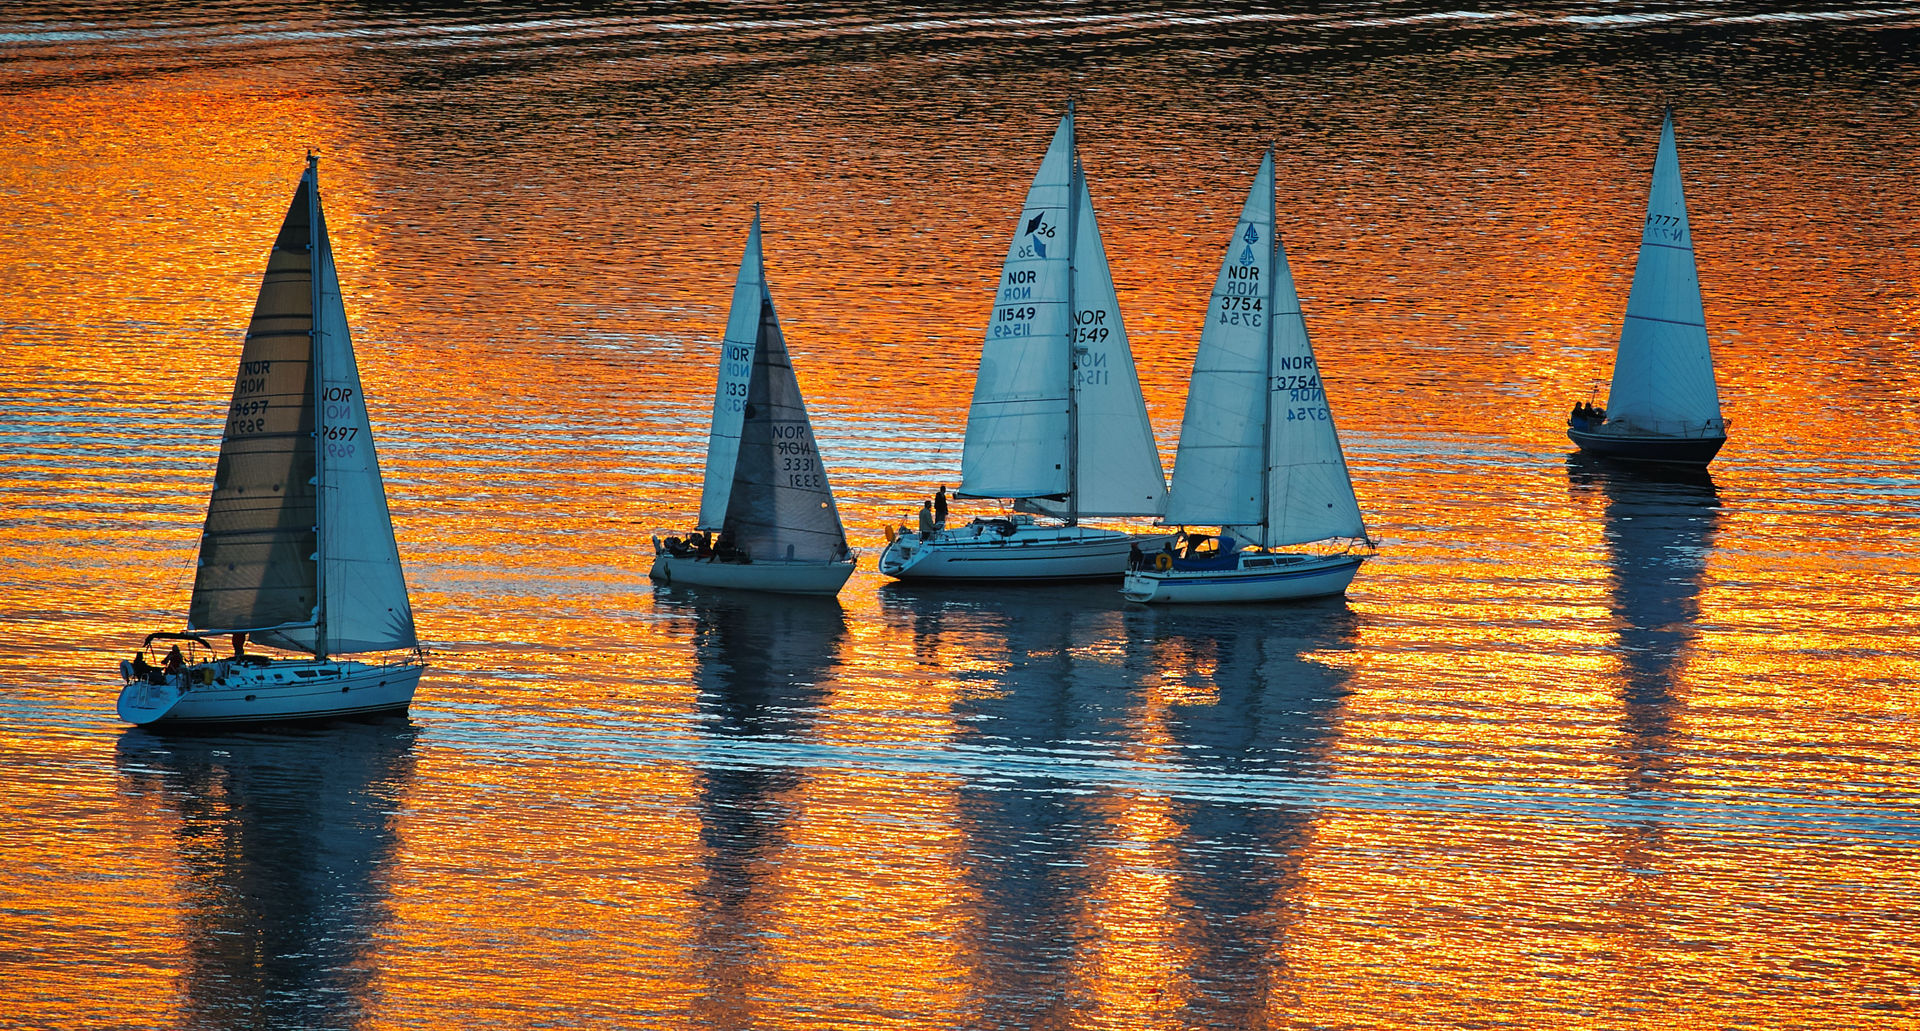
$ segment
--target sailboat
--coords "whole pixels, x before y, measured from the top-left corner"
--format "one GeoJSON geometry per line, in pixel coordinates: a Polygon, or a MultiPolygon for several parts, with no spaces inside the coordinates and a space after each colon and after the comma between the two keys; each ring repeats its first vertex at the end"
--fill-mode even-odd
{"type": "Polygon", "coordinates": [[[1214,287],[1195,360],[1164,522],[1175,526],[1216,525],[1219,534],[1182,533],[1160,551],[1139,556],[1123,581],[1123,596],[1134,602],[1260,602],[1342,594],[1373,550],[1357,503],[1285,253],[1275,227],[1274,158],[1268,150],[1245,204],[1214,287]]]}
{"type": "Polygon", "coordinates": [[[879,562],[880,571],[895,578],[995,580],[1118,577],[1139,538],[1124,532],[1082,525],[1081,518],[1158,516],[1165,503],[1166,487],[1088,188],[1076,151],[1072,107],[1061,120],[1027,196],[1000,276],[982,349],[964,442],[959,497],[1011,500],[1014,512],[958,526],[894,533],[879,562]]]}
{"type": "Polygon", "coordinates": [[[649,576],[662,584],[708,586],[796,594],[835,595],[856,566],[831,491],[765,277],[757,206],[739,271],[721,350],[697,531],[685,537],[654,538],[655,557],[649,576]]]}
{"type": "Polygon", "coordinates": [[[1577,404],[1569,418],[1567,436],[1583,451],[1609,459],[1707,466],[1726,442],[1726,423],[1722,417],[1677,154],[1671,111],[1664,113],[1641,244],[1622,329],[1606,408],[1577,404]]]}
{"type": "Polygon", "coordinates": [[[200,545],[186,631],[149,633],[135,659],[120,664],[125,685],[118,699],[119,717],[136,724],[258,723],[406,711],[425,667],[392,527],[320,197],[316,159],[312,154],[273,245],[239,362],[200,545]],[[334,656],[404,650],[411,654],[366,662],[334,656]],[[248,654],[247,637],[294,657],[248,654]],[[233,654],[224,656],[211,637],[233,634],[233,654]]]}

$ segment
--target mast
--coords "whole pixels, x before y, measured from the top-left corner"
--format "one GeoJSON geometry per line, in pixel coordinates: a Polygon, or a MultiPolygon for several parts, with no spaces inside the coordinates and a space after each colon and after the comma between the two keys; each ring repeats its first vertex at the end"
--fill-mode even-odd
{"type": "Polygon", "coordinates": [[[314,653],[317,659],[325,661],[327,657],[326,580],[326,436],[324,424],[324,372],[322,365],[324,348],[321,343],[322,274],[318,263],[326,232],[321,219],[316,154],[310,149],[307,155],[308,199],[310,294],[311,303],[309,377],[313,385],[313,444],[315,451],[315,578],[316,588],[314,653]]]}
{"type": "Polygon", "coordinates": [[[1079,502],[1077,486],[1078,444],[1078,346],[1080,333],[1075,303],[1074,284],[1076,273],[1078,199],[1083,181],[1083,173],[1077,153],[1077,135],[1074,117],[1074,101],[1070,97],[1068,113],[1068,152],[1070,163],[1067,203],[1066,242],[1067,246],[1066,313],[1068,319],[1067,348],[1067,492],[1065,522],[1069,525],[1077,524],[1079,502]]]}
{"type": "MultiPolygon", "coordinates": [[[[1276,174],[1270,182],[1269,208],[1272,213],[1267,242],[1269,257],[1266,282],[1263,287],[1266,303],[1262,359],[1264,374],[1261,382],[1265,397],[1264,413],[1265,425],[1261,434],[1262,458],[1262,502],[1260,508],[1261,547],[1271,547],[1273,528],[1271,524],[1273,473],[1272,436],[1275,423],[1275,391],[1273,387],[1276,302],[1275,290],[1278,279],[1278,251],[1279,247],[1276,174]]],[[[1273,159],[1273,148],[1270,143],[1266,156],[1267,162],[1273,159]]]]}

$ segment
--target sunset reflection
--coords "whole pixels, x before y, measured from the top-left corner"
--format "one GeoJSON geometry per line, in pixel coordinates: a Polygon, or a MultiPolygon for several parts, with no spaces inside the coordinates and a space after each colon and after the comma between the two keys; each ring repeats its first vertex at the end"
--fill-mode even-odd
{"type": "Polygon", "coordinates": [[[1920,822],[1913,727],[1920,704],[1920,483],[1913,117],[1914,19],[1902,12],[1745,3],[1699,11],[1585,5],[1478,13],[1380,5],[1336,11],[907,7],[400,5],[68,9],[29,0],[0,25],[0,683],[0,761],[13,776],[0,921],[21,1026],[968,1028],[1901,1026],[1912,1020],[1920,822]],[[882,534],[942,483],[952,490],[996,273],[1039,152],[1069,101],[1151,419],[1169,468],[1208,292],[1253,166],[1273,146],[1281,230],[1362,507],[1381,549],[1345,598],[1298,606],[1179,611],[1126,605],[1112,584],[905,588],[873,570],[882,534]],[[432,662],[405,723],[163,739],[114,723],[115,666],[148,631],[181,628],[232,375],[272,234],[313,148],[410,595],[432,662]],[[837,601],[814,603],[654,588],[648,534],[693,512],[740,224],[765,205],[769,280],[860,567],[837,601]],[[1730,439],[1710,477],[1677,478],[1572,459],[1565,413],[1607,379],[1629,288],[1661,106],[1676,104],[1692,228],[1730,439]]]}

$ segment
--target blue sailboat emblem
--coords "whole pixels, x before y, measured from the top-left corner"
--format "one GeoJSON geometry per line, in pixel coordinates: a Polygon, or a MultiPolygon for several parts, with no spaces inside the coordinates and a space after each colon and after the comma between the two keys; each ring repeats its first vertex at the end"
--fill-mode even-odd
{"type": "Polygon", "coordinates": [[[1260,242],[1260,236],[1253,224],[1249,223],[1243,237],[1247,244],[1251,245],[1260,242]]]}
{"type": "Polygon", "coordinates": [[[1039,236],[1033,237],[1033,245],[1036,253],[1041,259],[1045,259],[1047,256],[1044,244],[1039,236]]]}
{"type": "Polygon", "coordinates": [[[1257,260],[1255,253],[1250,246],[1243,250],[1243,252],[1239,259],[1239,263],[1243,266],[1252,266],[1257,260]]]}

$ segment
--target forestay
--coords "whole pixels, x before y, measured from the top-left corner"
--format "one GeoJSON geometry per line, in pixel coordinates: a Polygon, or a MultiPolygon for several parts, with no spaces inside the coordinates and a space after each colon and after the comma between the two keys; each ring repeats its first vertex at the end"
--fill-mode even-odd
{"type": "MultiPolygon", "coordinates": [[[[751,293],[737,287],[720,378],[722,393],[727,389],[731,364],[736,360],[733,327],[743,321],[742,304],[756,317],[744,401],[735,415],[738,436],[725,509],[720,528],[740,551],[757,561],[837,562],[850,557],[845,536],[765,278],[757,213],[737,283],[754,283],[751,293]]],[[[710,454],[708,476],[715,468],[710,454]]],[[[709,478],[707,491],[716,486],[709,478]]]]}
{"type": "Polygon", "coordinates": [[[1663,120],[1641,245],[1620,339],[1607,406],[1608,421],[1643,431],[1675,435],[1705,435],[1724,432],[1670,111],[1663,120]]]}

